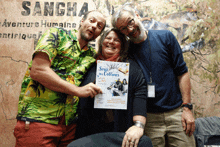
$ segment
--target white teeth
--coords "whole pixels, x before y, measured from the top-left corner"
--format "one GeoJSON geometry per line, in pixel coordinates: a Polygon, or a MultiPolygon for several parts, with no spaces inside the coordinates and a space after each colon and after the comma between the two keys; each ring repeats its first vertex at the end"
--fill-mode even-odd
{"type": "Polygon", "coordinates": [[[115,47],[105,46],[108,47],[110,49],[115,49],[115,47]]]}
{"type": "Polygon", "coordinates": [[[106,47],[113,49],[115,49],[115,47],[107,45],[106,47]]]}

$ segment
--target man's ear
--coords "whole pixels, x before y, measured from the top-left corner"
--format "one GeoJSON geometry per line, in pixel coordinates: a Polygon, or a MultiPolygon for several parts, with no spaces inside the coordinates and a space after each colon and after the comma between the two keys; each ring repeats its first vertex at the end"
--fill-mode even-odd
{"type": "Polygon", "coordinates": [[[79,23],[80,27],[81,25],[84,21],[83,17],[80,21],[80,25],[79,23]]]}
{"type": "Polygon", "coordinates": [[[136,10],[135,13],[138,19],[142,19],[136,10]]]}

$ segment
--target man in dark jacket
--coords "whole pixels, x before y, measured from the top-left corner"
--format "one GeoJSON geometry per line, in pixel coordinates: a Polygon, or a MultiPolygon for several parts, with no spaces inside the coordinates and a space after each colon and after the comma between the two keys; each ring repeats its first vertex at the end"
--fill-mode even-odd
{"type": "Polygon", "coordinates": [[[161,147],[165,146],[165,135],[168,139],[169,146],[175,146],[184,147],[188,146],[191,147],[195,146],[195,141],[192,135],[195,129],[195,121],[191,110],[192,108],[190,92],[191,88],[188,70],[183,58],[181,49],[174,35],[170,31],[164,30],[145,30],[136,11],[132,8],[130,4],[126,4],[115,12],[112,18],[112,25],[130,38],[131,42],[129,52],[130,56],[136,59],[143,71],[145,78],[148,83],[148,91],[147,114],[147,121],[145,127],[145,134],[150,137],[154,146],[161,147]]]}

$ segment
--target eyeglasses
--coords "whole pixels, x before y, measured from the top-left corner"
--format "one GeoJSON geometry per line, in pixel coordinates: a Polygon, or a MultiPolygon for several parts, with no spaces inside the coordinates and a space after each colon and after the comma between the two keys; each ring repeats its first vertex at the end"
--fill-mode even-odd
{"type": "Polygon", "coordinates": [[[129,30],[127,29],[133,27],[135,23],[134,19],[132,19],[128,22],[127,26],[123,27],[121,27],[118,29],[122,32],[127,32],[129,30]]]}

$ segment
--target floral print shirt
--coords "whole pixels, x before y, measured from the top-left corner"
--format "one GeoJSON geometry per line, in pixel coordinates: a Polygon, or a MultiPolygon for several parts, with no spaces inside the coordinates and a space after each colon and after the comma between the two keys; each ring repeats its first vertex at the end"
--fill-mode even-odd
{"type": "MultiPolygon", "coordinates": [[[[76,36],[77,30],[67,31],[61,28],[51,28],[43,34],[37,44],[33,57],[39,52],[43,52],[47,54],[51,63],[51,69],[58,75],[63,79],[69,82],[78,86],[80,85],[84,75],[89,67],[95,62],[94,56],[96,52],[91,46],[87,46],[81,49],[78,41],[76,36]]],[[[65,114],[66,125],[68,125],[75,122],[77,117],[76,111],[79,99],[77,96],[68,96],[67,94],[53,91],[45,87],[41,84],[30,77],[30,72],[32,60],[29,65],[23,80],[21,88],[21,92],[19,97],[18,112],[17,119],[27,121],[41,122],[53,124],[58,124],[59,118],[65,114]]]]}

